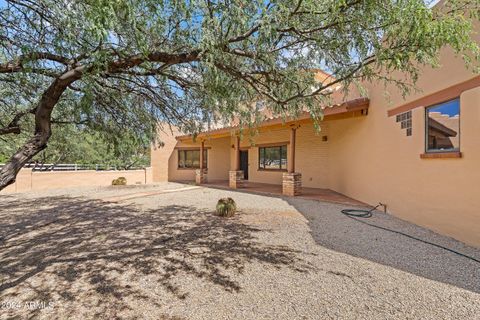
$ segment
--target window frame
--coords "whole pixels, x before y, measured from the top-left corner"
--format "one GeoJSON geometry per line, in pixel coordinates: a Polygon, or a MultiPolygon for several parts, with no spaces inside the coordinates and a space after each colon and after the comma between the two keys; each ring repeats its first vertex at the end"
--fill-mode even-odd
{"type": "MultiPolygon", "coordinates": [[[[200,162],[200,148],[190,148],[188,149],[178,149],[177,152],[177,169],[180,170],[193,170],[200,169],[200,165],[197,167],[184,167],[180,166],[180,154],[183,153],[185,154],[185,160],[186,158],[186,153],[189,152],[195,152],[195,151],[199,152],[199,161],[197,162],[200,162]]],[[[208,169],[208,149],[204,147],[204,168],[202,169],[208,169]]]]}
{"type": "MultiPolygon", "coordinates": [[[[425,107],[425,111],[424,115],[425,119],[424,123],[425,127],[424,132],[424,155],[433,154],[460,154],[461,148],[461,123],[460,118],[461,110],[460,101],[460,97],[454,97],[456,98],[446,100],[442,102],[436,103],[432,105],[425,107]],[[429,110],[438,107],[442,105],[454,101],[458,101],[458,123],[459,121],[458,128],[458,148],[448,149],[429,149],[429,110]]],[[[424,156],[424,158],[440,158],[438,157],[432,157],[424,156]]]]}
{"type": "MultiPolygon", "coordinates": [[[[258,170],[261,171],[269,171],[286,172],[288,168],[288,145],[284,143],[276,145],[271,145],[259,146],[258,149],[258,170]],[[262,168],[261,156],[262,150],[268,149],[269,148],[280,148],[280,168],[265,168],[265,164],[264,163],[262,168]],[[282,163],[282,149],[285,148],[285,165],[283,168],[282,163]]],[[[265,160],[265,155],[264,158],[265,160]]]]}

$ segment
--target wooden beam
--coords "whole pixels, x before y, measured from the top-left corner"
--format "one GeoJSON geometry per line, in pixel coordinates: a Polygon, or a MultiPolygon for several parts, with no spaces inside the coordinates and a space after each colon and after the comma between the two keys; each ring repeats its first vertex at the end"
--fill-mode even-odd
{"type": "Polygon", "coordinates": [[[200,169],[202,170],[204,169],[203,165],[204,161],[204,149],[205,151],[204,146],[205,148],[204,144],[204,140],[201,141],[200,154],[200,169]]]}
{"type": "Polygon", "coordinates": [[[240,136],[238,135],[236,136],[235,147],[235,154],[234,169],[235,171],[239,171],[240,169],[240,136]]]}
{"type": "MultiPolygon", "coordinates": [[[[194,150],[192,151],[200,150],[200,146],[196,147],[186,147],[178,146],[173,148],[176,150],[194,150]]],[[[210,146],[204,146],[204,150],[205,149],[207,150],[213,148],[210,146]]]]}
{"type": "Polygon", "coordinates": [[[423,159],[445,159],[458,158],[462,158],[462,153],[460,152],[454,151],[456,152],[436,152],[426,153],[420,154],[420,158],[423,159]]]}
{"type": "Polygon", "coordinates": [[[480,86],[480,75],[471,79],[444,89],[425,96],[405,104],[392,109],[387,112],[389,117],[402,113],[409,111],[418,107],[426,107],[430,106],[458,98],[463,92],[480,86]]]}
{"type": "MultiPolygon", "coordinates": [[[[369,106],[369,98],[357,98],[346,102],[323,109],[324,117],[346,114],[352,114],[357,111],[364,110],[368,110],[369,106]]],[[[266,120],[259,124],[259,128],[277,125],[283,126],[293,122],[297,122],[303,120],[312,120],[309,112],[302,112],[297,118],[289,117],[285,119],[278,117],[266,120]]],[[[197,137],[213,138],[224,137],[231,135],[233,131],[238,130],[239,126],[233,126],[231,127],[226,127],[212,130],[200,133],[197,137]]],[[[182,135],[175,138],[178,140],[192,139],[192,135],[182,135]]],[[[244,127],[244,129],[248,129],[248,127],[244,127]]]]}
{"type": "Polygon", "coordinates": [[[265,143],[259,144],[255,144],[254,146],[259,148],[264,147],[271,147],[280,146],[289,145],[290,143],[290,141],[280,141],[282,142],[265,143]]]}
{"type": "Polygon", "coordinates": [[[288,173],[294,173],[295,171],[295,153],[296,133],[296,127],[292,127],[290,130],[290,141],[289,145],[290,149],[290,157],[287,162],[288,162],[288,166],[287,164],[288,169],[288,173]]]}

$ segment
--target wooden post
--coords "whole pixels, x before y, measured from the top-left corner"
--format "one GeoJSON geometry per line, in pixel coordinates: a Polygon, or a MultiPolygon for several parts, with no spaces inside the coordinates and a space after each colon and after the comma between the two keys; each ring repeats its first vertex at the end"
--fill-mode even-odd
{"type": "Polygon", "coordinates": [[[290,131],[290,159],[288,159],[288,173],[294,173],[295,171],[295,152],[296,132],[296,128],[291,128],[290,131]]]}
{"type": "Polygon", "coordinates": [[[204,144],[204,140],[201,141],[200,154],[199,160],[200,162],[199,167],[200,168],[195,171],[195,180],[197,185],[199,185],[203,184],[207,182],[207,179],[204,164],[204,152],[205,148],[204,144]]]}
{"type": "Polygon", "coordinates": [[[235,189],[242,188],[243,186],[244,174],[240,169],[240,136],[236,136],[235,142],[234,145],[234,157],[233,166],[232,170],[229,171],[229,184],[230,188],[235,189]]]}
{"type": "Polygon", "coordinates": [[[288,157],[288,172],[283,173],[282,180],[282,194],[289,196],[297,196],[301,194],[302,185],[301,182],[302,177],[301,173],[295,172],[295,168],[296,130],[299,126],[290,128],[290,138],[289,151],[290,157],[288,157]]]}
{"type": "Polygon", "coordinates": [[[204,140],[201,141],[200,154],[200,169],[203,170],[204,168],[204,140]]]}
{"type": "Polygon", "coordinates": [[[234,169],[235,171],[239,171],[240,169],[240,136],[238,136],[236,137],[235,148],[235,160],[234,169]]]}

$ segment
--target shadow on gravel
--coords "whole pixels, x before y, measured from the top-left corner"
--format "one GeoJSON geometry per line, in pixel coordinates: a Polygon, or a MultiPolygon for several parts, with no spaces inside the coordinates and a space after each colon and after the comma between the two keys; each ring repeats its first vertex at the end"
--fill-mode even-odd
{"type": "MultiPolygon", "coordinates": [[[[152,302],[156,299],[154,292],[158,286],[167,289],[175,298],[184,299],[190,293],[177,283],[186,275],[198,278],[210,285],[216,285],[229,292],[241,291],[242,286],[231,276],[242,272],[248,263],[259,262],[280,268],[285,267],[300,272],[307,272],[311,267],[297,256],[299,252],[288,247],[264,245],[256,240],[256,235],[260,230],[242,223],[236,218],[225,219],[190,206],[167,206],[154,210],[142,211],[133,205],[117,204],[82,198],[58,197],[19,200],[8,196],[2,196],[0,207],[0,297],[9,298],[18,295],[17,286],[32,289],[36,296],[30,296],[29,300],[60,299],[66,303],[88,307],[89,303],[94,304],[99,316],[117,317],[116,312],[129,311],[128,299],[138,305],[142,299],[152,302]]],[[[33,317],[36,311],[30,311],[33,317]]]]}
{"type": "Polygon", "coordinates": [[[480,249],[470,247],[449,237],[445,237],[423,228],[378,211],[374,212],[372,217],[367,219],[349,217],[339,212],[346,207],[339,205],[335,205],[289,198],[288,203],[295,207],[309,222],[311,233],[316,243],[326,248],[368,260],[408,272],[422,277],[452,285],[475,292],[480,293],[480,249]]]}

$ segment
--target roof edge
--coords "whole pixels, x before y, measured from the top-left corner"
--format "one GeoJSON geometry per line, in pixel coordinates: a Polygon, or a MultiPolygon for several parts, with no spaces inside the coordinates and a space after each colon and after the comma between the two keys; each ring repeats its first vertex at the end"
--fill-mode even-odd
{"type": "MultiPolygon", "coordinates": [[[[343,114],[356,111],[368,109],[369,107],[370,100],[365,97],[350,100],[340,104],[338,104],[323,108],[324,116],[343,114]]],[[[297,117],[290,117],[286,119],[279,117],[268,119],[261,122],[257,127],[262,127],[279,124],[308,119],[312,117],[309,112],[303,112],[297,117]]],[[[212,130],[204,131],[198,134],[197,137],[204,137],[210,135],[216,135],[229,133],[234,130],[247,129],[249,128],[246,126],[241,127],[237,125],[235,126],[230,126],[212,130]]],[[[193,134],[188,134],[186,135],[181,135],[174,137],[178,140],[183,140],[193,138],[193,134]]]]}

